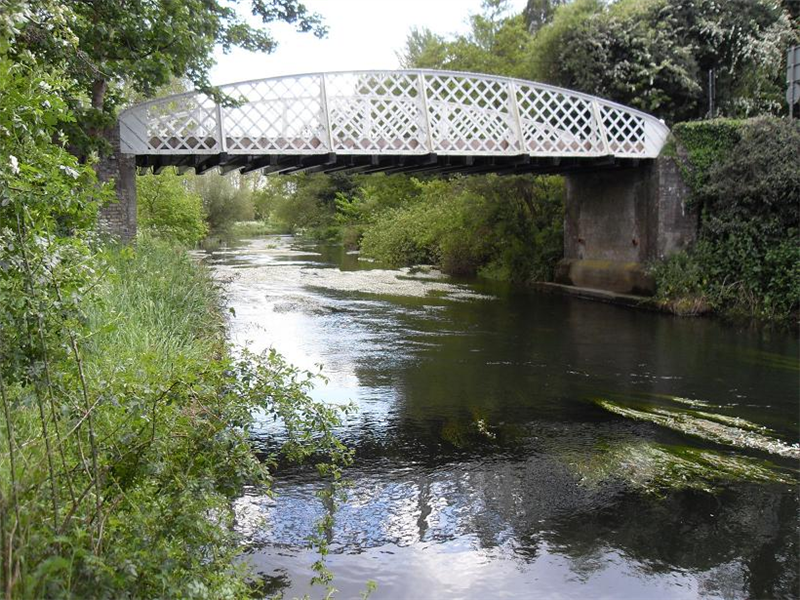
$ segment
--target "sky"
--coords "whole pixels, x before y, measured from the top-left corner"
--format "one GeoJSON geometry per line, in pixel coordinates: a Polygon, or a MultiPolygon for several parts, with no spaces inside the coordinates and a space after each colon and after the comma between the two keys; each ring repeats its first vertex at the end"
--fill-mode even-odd
{"type": "MultiPolygon", "coordinates": [[[[413,27],[426,27],[438,34],[445,34],[468,31],[468,15],[480,12],[481,0],[305,0],[304,4],[313,12],[320,13],[329,29],[328,36],[320,41],[311,34],[296,33],[292,27],[285,24],[273,24],[270,29],[278,43],[276,51],[269,55],[257,54],[237,49],[225,56],[220,50],[216,54],[217,64],[211,71],[212,84],[219,85],[252,79],[312,72],[369,69],[395,69],[400,67],[397,52],[403,49],[408,32],[413,27]]],[[[516,12],[521,12],[526,0],[510,0],[511,7],[516,12]]]]}

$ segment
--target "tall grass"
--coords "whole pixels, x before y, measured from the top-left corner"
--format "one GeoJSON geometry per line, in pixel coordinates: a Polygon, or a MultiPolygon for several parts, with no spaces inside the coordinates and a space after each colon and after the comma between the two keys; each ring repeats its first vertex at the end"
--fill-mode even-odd
{"type": "MultiPolygon", "coordinates": [[[[207,270],[193,262],[183,249],[143,236],[134,248],[109,248],[78,263],[92,277],[85,287],[65,287],[63,272],[49,271],[46,278],[29,269],[25,274],[31,298],[16,325],[31,338],[30,351],[0,365],[0,563],[0,593],[7,598],[239,598],[251,595],[243,567],[234,565],[239,550],[231,502],[246,485],[270,486],[269,466],[283,457],[300,461],[313,457],[317,468],[335,481],[351,455],[332,432],[341,425],[339,410],[312,400],[307,393],[312,384],[310,376],[291,367],[276,353],[232,359],[226,349],[219,291],[207,270]],[[270,464],[259,461],[248,436],[257,410],[284,424],[283,445],[270,464]],[[57,302],[41,302],[39,287],[52,291],[57,302]],[[330,462],[316,464],[324,455],[330,462]]],[[[329,576],[322,560],[314,566],[320,582],[329,576]]],[[[319,552],[326,552],[326,540],[320,537],[319,552]]]]}
{"type": "Polygon", "coordinates": [[[147,363],[160,365],[162,369],[169,369],[176,364],[203,360],[223,352],[224,320],[220,311],[218,290],[208,271],[197,267],[183,249],[148,236],[140,236],[135,252],[129,248],[115,248],[106,255],[109,272],[102,286],[96,309],[90,312],[90,329],[96,333],[92,336],[89,360],[90,364],[103,370],[147,363]]]}

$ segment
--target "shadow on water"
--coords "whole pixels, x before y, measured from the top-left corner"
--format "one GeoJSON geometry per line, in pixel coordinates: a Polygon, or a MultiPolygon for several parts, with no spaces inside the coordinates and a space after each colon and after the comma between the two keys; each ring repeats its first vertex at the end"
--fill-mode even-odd
{"type": "MultiPolygon", "coordinates": [[[[583,301],[510,289],[501,283],[452,281],[431,270],[388,270],[338,248],[300,244],[288,237],[269,237],[207,254],[207,259],[225,285],[236,315],[231,324],[232,340],[258,350],[273,346],[301,368],[322,364],[329,381],[312,392],[329,402],[355,402],[359,409],[340,433],[356,453],[348,499],[336,514],[330,566],[342,598],[357,597],[368,579],[378,580],[377,598],[700,598],[792,598],[798,595],[797,447],[798,423],[798,341],[790,335],[744,330],[707,320],[685,320],[583,301]]],[[[275,500],[252,490],[237,502],[238,526],[248,541],[244,557],[290,597],[307,592],[313,560],[305,542],[321,509],[313,497],[319,483],[309,470],[288,467],[278,472],[275,500]]],[[[265,453],[275,446],[275,433],[266,422],[254,441],[265,453]]]]}

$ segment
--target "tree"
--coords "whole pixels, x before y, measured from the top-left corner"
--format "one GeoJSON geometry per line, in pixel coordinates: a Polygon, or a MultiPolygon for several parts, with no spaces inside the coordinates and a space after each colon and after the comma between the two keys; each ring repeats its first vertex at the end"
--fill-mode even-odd
{"type": "Polygon", "coordinates": [[[509,0],[483,0],[481,13],[470,16],[470,32],[448,40],[427,30],[412,30],[407,39],[405,52],[401,57],[401,62],[405,67],[433,68],[505,75],[518,75],[523,64],[524,50],[529,38],[523,17],[519,15],[509,15],[509,0]]]}
{"type": "Polygon", "coordinates": [[[74,144],[90,148],[98,143],[93,139],[112,123],[115,111],[125,100],[125,90],[131,90],[148,95],[174,78],[185,78],[200,91],[221,97],[209,82],[209,70],[213,64],[213,50],[219,44],[226,53],[236,46],[250,51],[271,52],[276,46],[268,27],[272,23],[281,21],[297,25],[297,30],[323,36],[326,31],[319,16],[309,12],[299,0],[252,0],[247,3],[237,0],[185,0],[178,2],[167,0],[65,0],[57,6],[47,0],[31,0],[16,50],[19,55],[28,50],[52,64],[58,64],[76,81],[68,100],[78,117],[78,128],[70,132],[74,144]],[[252,14],[262,22],[259,26],[250,25],[238,9],[248,3],[252,14]],[[71,29],[71,43],[63,44],[63,36],[53,35],[55,29],[62,26],[71,29]]]}
{"type": "Polygon", "coordinates": [[[200,177],[193,177],[192,182],[194,190],[201,198],[209,229],[212,233],[219,234],[227,233],[235,222],[252,220],[254,216],[254,210],[251,189],[243,182],[243,177],[235,173],[224,175],[217,173],[208,173],[200,177]]]}
{"type": "Polygon", "coordinates": [[[404,52],[398,52],[398,58],[403,68],[439,68],[447,62],[447,42],[442,36],[435,34],[428,28],[412,28],[407,37],[404,52]]]}
{"type": "Polygon", "coordinates": [[[768,0],[620,0],[607,5],[599,0],[577,0],[557,9],[551,22],[536,33],[530,46],[527,77],[601,96],[648,111],[671,122],[702,117],[708,112],[708,74],[711,69],[716,80],[716,114],[739,116],[780,112],[785,49],[798,40],[798,32],[792,25],[789,13],[776,2],[768,0]]]}
{"type": "Polygon", "coordinates": [[[527,28],[533,34],[552,20],[556,8],[569,0],[528,0],[525,8],[523,14],[527,28]]]}

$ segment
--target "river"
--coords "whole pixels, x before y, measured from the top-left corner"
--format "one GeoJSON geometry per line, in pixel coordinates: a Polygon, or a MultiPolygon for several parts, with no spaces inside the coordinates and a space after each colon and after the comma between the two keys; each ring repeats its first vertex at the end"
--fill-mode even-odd
{"type": "MultiPolygon", "coordinates": [[[[324,401],[357,405],[340,434],[356,452],[355,465],[347,470],[348,498],[336,513],[331,552],[327,559],[340,598],[359,598],[369,579],[378,583],[372,599],[614,598],[685,599],[797,598],[798,592],[798,340],[790,333],[732,326],[708,319],[686,319],[512,288],[492,282],[454,280],[427,269],[384,270],[338,248],[304,243],[275,235],[208,253],[206,259],[223,283],[234,314],[229,328],[232,341],[258,351],[272,346],[297,366],[314,370],[320,364],[329,382],[317,385],[312,394],[324,401]]],[[[306,541],[323,509],[314,494],[321,484],[312,470],[292,469],[277,475],[274,499],[252,488],[236,504],[238,526],[247,539],[245,558],[274,591],[321,598],[321,588],[309,586],[315,556],[306,541]]],[[[266,422],[255,442],[269,445],[270,429],[266,422]]]]}

